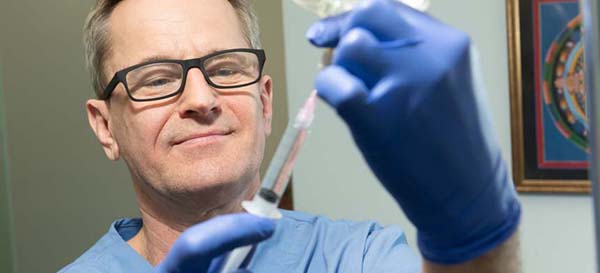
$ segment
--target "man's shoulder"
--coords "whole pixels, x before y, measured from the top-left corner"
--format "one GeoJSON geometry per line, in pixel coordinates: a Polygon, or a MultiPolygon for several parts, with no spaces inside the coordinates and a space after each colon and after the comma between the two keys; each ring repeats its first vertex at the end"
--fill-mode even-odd
{"type": "Polygon", "coordinates": [[[283,216],[278,222],[276,231],[270,239],[260,244],[258,248],[251,267],[256,272],[353,272],[361,272],[359,268],[369,268],[371,272],[419,272],[419,259],[408,245],[405,234],[400,227],[393,225],[384,227],[375,221],[333,220],[327,217],[294,211],[281,211],[283,216]],[[277,262],[273,264],[273,257],[277,257],[277,262]],[[390,271],[380,270],[390,268],[395,270],[390,271]],[[329,266],[336,266],[335,271],[329,266]]]}
{"type": "Polygon", "coordinates": [[[278,225],[275,235],[285,241],[295,238],[294,240],[302,240],[306,242],[314,242],[314,246],[326,249],[335,248],[340,245],[353,246],[365,249],[365,251],[371,251],[378,248],[409,248],[405,232],[399,225],[390,225],[384,226],[373,220],[363,221],[347,220],[343,219],[339,220],[334,220],[324,216],[314,215],[307,213],[295,211],[288,211],[282,210],[283,217],[278,225]]]}
{"type": "Polygon", "coordinates": [[[133,269],[137,272],[151,272],[151,266],[129,246],[123,237],[124,233],[129,239],[133,230],[141,228],[141,220],[125,218],[114,221],[111,225],[108,232],[101,237],[97,242],[73,262],[59,271],[59,273],[78,273],[82,272],[99,273],[108,273],[129,272],[133,269]]]}
{"type": "Polygon", "coordinates": [[[74,261],[60,270],[59,273],[77,273],[82,272],[101,273],[106,272],[103,264],[111,254],[111,248],[118,243],[113,237],[109,230],[109,232],[100,238],[97,242],[74,261]]]}
{"type": "Polygon", "coordinates": [[[73,262],[65,267],[58,271],[58,273],[105,273],[105,271],[101,271],[100,267],[96,265],[92,265],[84,263],[73,262]]]}
{"type": "Polygon", "coordinates": [[[303,227],[304,232],[309,230],[318,233],[333,233],[341,235],[345,235],[354,233],[358,233],[364,235],[364,237],[375,236],[386,234],[386,236],[395,235],[401,237],[405,237],[403,229],[397,225],[393,225],[383,226],[374,220],[362,221],[348,220],[344,219],[336,220],[323,216],[310,214],[305,212],[281,210],[283,217],[280,223],[289,228],[288,226],[293,226],[297,229],[299,227],[303,227]]]}

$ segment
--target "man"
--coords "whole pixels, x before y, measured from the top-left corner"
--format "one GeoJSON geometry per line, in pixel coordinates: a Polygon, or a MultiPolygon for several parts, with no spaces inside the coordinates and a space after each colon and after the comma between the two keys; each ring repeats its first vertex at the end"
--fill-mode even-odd
{"type": "MultiPolygon", "coordinates": [[[[246,266],[254,272],[421,272],[420,260],[410,249],[401,230],[394,227],[383,228],[374,223],[337,222],[297,212],[286,212],[277,222],[241,213],[240,202],[251,197],[259,186],[259,166],[262,160],[265,138],[270,134],[272,90],[271,78],[261,73],[265,58],[259,44],[256,20],[246,0],[99,0],[86,25],[86,49],[97,97],[86,104],[90,124],[109,159],[125,161],[130,171],[142,218],[117,220],[95,246],[61,272],[217,272],[225,253],[235,247],[261,242],[246,266]]],[[[359,5],[353,12],[318,22],[306,34],[314,45],[337,48],[333,63],[316,78],[319,95],[336,109],[349,126],[356,142],[373,171],[417,227],[424,272],[516,272],[516,230],[520,215],[520,208],[506,170],[481,108],[471,69],[472,56],[467,36],[401,4],[385,0],[372,0],[359,5]]]]}

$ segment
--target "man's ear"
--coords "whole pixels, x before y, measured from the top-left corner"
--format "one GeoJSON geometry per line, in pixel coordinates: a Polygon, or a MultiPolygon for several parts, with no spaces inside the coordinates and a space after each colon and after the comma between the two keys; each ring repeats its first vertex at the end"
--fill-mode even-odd
{"type": "Polygon", "coordinates": [[[110,118],[108,106],[106,102],[102,100],[91,99],[86,102],[86,109],[89,123],[91,128],[95,134],[108,158],[114,161],[118,160],[120,158],[118,145],[109,126],[110,118]]]}
{"type": "Polygon", "coordinates": [[[272,126],[272,114],[273,110],[272,101],[273,97],[272,96],[272,78],[267,75],[262,77],[260,84],[260,96],[262,103],[262,111],[264,122],[265,133],[267,137],[271,134],[272,126]]]}

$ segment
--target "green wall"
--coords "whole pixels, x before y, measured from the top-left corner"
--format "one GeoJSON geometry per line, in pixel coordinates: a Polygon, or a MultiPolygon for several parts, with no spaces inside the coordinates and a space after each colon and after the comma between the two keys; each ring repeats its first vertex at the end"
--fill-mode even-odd
{"type": "Polygon", "coordinates": [[[11,197],[10,193],[8,167],[7,150],[5,135],[4,112],[4,104],[3,95],[1,65],[0,66],[0,272],[5,272],[7,273],[14,272],[13,264],[14,252],[13,245],[12,222],[11,197]]]}
{"type": "MultiPolygon", "coordinates": [[[[43,272],[55,272],[79,256],[107,231],[110,224],[115,218],[137,216],[138,212],[128,172],[124,164],[107,160],[89,127],[84,108],[85,101],[93,95],[84,61],[82,41],[82,26],[94,0],[41,1],[37,0],[0,0],[0,57],[3,67],[4,107],[1,111],[5,114],[10,180],[10,192],[1,184],[0,206],[2,215],[13,215],[14,264],[18,273],[43,272]],[[11,211],[5,205],[7,192],[12,198],[11,211]]],[[[275,89],[274,122],[273,134],[268,143],[266,158],[270,158],[287,121],[287,106],[283,44],[281,1],[257,0],[256,4],[263,29],[263,43],[268,55],[266,72],[273,76],[275,89]]],[[[4,249],[4,237],[0,237],[0,251],[4,249]]],[[[6,228],[3,217],[0,228],[6,228]]],[[[0,260],[8,256],[0,252],[0,260]]],[[[8,272],[0,267],[0,273],[8,272]]]]}

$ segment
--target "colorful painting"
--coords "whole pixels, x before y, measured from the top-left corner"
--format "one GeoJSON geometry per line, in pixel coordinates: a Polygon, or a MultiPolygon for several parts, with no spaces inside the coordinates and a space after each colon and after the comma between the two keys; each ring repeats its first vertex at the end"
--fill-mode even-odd
{"type": "Polygon", "coordinates": [[[507,5],[509,13],[509,34],[511,89],[511,102],[513,137],[513,172],[517,189],[523,191],[570,192],[588,192],[590,187],[587,178],[588,157],[589,147],[587,138],[588,130],[586,111],[586,92],[583,79],[584,58],[583,54],[582,25],[578,0],[509,0],[507,5]]]}

